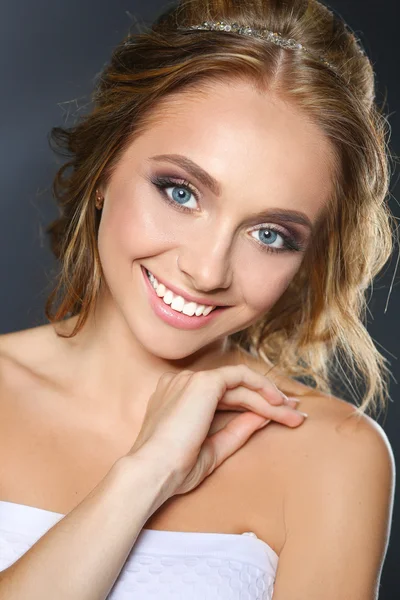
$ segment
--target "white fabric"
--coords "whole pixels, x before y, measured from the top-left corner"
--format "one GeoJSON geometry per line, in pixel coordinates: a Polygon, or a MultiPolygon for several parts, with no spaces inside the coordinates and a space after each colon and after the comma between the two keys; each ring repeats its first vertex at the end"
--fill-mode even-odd
{"type": "MultiPolygon", "coordinates": [[[[162,531],[142,529],[107,599],[118,600],[271,600],[275,575],[279,557],[270,546],[250,532],[236,534],[162,531]]],[[[15,503],[0,501],[0,572],[21,557],[42,535],[66,515],[15,503]]]]}

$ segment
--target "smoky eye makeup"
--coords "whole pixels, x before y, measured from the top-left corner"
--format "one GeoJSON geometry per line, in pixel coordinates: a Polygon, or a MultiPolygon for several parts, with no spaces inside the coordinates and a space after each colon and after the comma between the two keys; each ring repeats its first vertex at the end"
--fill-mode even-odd
{"type": "MultiPolygon", "coordinates": [[[[175,187],[184,189],[189,195],[192,194],[196,200],[196,202],[200,202],[201,195],[197,188],[186,179],[181,177],[177,177],[168,175],[160,176],[155,176],[150,179],[151,183],[157,187],[161,191],[165,191],[165,189],[175,187]]],[[[183,208],[187,208],[183,205],[180,205],[183,208]]],[[[179,201],[174,203],[179,205],[179,201]]],[[[188,209],[192,212],[193,208],[188,209]]],[[[169,197],[166,198],[169,200],[169,197]]]]}
{"type": "MultiPolygon", "coordinates": [[[[197,188],[185,178],[180,176],[169,174],[153,174],[146,176],[147,180],[158,189],[163,199],[175,210],[188,213],[196,212],[197,208],[186,206],[183,204],[189,200],[183,196],[174,199],[170,197],[166,191],[169,188],[175,188],[183,190],[188,197],[193,196],[198,204],[200,202],[201,195],[197,188]]],[[[280,248],[275,248],[263,243],[252,236],[258,246],[262,251],[280,253],[289,251],[300,252],[305,252],[307,245],[307,237],[295,227],[290,227],[285,223],[284,227],[267,221],[251,228],[251,233],[256,232],[269,232],[272,236],[277,235],[283,240],[283,246],[280,248]]]]}

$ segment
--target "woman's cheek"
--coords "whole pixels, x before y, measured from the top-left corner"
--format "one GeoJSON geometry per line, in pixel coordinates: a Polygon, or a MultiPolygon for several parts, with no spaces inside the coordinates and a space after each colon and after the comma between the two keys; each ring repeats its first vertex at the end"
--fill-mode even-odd
{"type": "Polygon", "coordinates": [[[247,290],[246,297],[246,304],[258,313],[271,309],[272,307],[286,290],[298,270],[299,266],[294,266],[284,265],[282,261],[273,264],[274,256],[265,259],[263,267],[259,267],[251,270],[247,269],[246,283],[242,288],[247,290]]]}
{"type": "Polygon", "coordinates": [[[179,228],[176,224],[176,220],[171,217],[171,210],[161,202],[157,202],[155,198],[149,198],[144,194],[139,193],[132,203],[127,207],[121,207],[110,223],[110,236],[117,240],[122,251],[126,253],[133,259],[156,255],[165,251],[179,239],[179,228]]]}

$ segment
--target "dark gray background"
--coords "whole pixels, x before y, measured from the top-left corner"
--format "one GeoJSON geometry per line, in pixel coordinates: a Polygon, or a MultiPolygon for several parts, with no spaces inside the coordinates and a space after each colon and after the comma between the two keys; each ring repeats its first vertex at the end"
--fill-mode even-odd
{"type": "MultiPolygon", "coordinates": [[[[59,161],[49,149],[47,137],[52,126],[72,124],[74,117],[87,110],[93,79],[108,59],[112,49],[127,32],[133,21],[151,22],[168,3],[159,1],[139,2],[132,0],[1,0],[0,39],[0,133],[0,184],[1,188],[0,251],[1,310],[0,315],[0,334],[32,327],[45,322],[43,308],[55,262],[50,252],[44,228],[58,214],[49,189],[59,161]]],[[[398,110],[400,102],[398,31],[400,9],[397,2],[388,0],[366,4],[363,0],[332,0],[329,6],[343,17],[361,40],[374,65],[378,84],[378,100],[387,97],[387,111],[392,129],[391,150],[399,155],[400,129],[398,110]]],[[[392,261],[375,283],[369,306],[368,329],[378,347],[391,362],[394,379],[391,383],[391,400],[386,416],[379,419],[389,438],[397,460],[400,452],[400,438],[398,431],[400,420],[398,377],[398,355],[400,342],[398,274],[394,281],[386,313],[385,308],[399,250],[396,248],[392,261]]],[[[400,525],[396,500],[392,533],[381,582],[380,600],[394,600],[400,597],[400,587],[397,574],[400,555],[400,525]]],[[[397,171],[393,175],[390,204],[395,215],[399,217],[397,171]]]]}

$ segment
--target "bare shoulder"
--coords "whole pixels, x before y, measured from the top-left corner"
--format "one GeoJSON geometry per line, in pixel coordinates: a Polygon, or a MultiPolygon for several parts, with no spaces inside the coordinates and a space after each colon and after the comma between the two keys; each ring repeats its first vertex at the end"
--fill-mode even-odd
{"type": "Polygon", "coordinates": [[[44,342],[50,337],[54,327],[50,324],[45,324],[34,327],[7,333],[0,335],[0,357],[13,357],[16,359],[19,357],[24,358],[31,357],[33,349],[39,343],[39,351],[44,342]]]}
{"type": "Polygon", "coordinates": [[[361,503],[365,506],[370,502],[370,509],[373,514],[372,503],[384,505],[389,503],[394,490],[395,476],[395,463],[393,451],[385,431],[376,421],[367,415],[359,412],[356,407],[338,398],[321,394],[320,397],[305,397],[300,404],[309,416],[300,427],[276,436],[276,443],[286,467],[286,523],[290,524],[290,515],[294,521],[313,507],[315,511],[320,500],[324,498],[325,509],[329,510],[331,503],[345,502],[352,510],[361,509],[361,503]]]}
{"type": "MultiPolygon", "coordinates": [[[[280,495],[280,501],[283,507],[283,530],[280,540],[285,541],[289,528],[300,522],[312,510],[317,510],[319,500],[327,510],[329,499],[340,504],[342,492],[344,502],[349,502],[351,506],[358,505],[361,486],[364,491],[362,499],[366,498],[377,506],[389,505],[393,496],[395,477],[395,464],[393,452],[386,433],[378,423],[366,414],[361,414],[353,404],[332,395],[328,395],[279,374],[270,377],[280,390],[299,399],[299,409],[309,415],[299,427],[292,428],[273,422],[253,435],[245,459],[251,461],[255,474],[252,496],[267,499],[271,493],[271,482],[280,495]],[[374,501],[371,489],[377,490],[374,501]]],[[[265,374],[269,370],[263,362],[247,355],[241,355],[242,362],[265,374]]],[[[279,543],[280,551],[284,544],[279,543]]]]}
{"type": "Polygon", "coordinates": [[[265,542],[273,541],[280,559],[274,590],[278,598],[289,598],[300,591],[302,597],[336,597],[339,589],[349,597],[366,598],[378,597],[379,579],[389,542],[394,502],[396,472],[393,452],[385,431],[374,419],[358,411],[356,406],[334,396],[318,393],[296,382],[294,386],[288,381],[286,390],[282,379],[279,388],[299,398],[299,407],[309,415],[300,426],[292,429],[273,422],[253,436],[251,458],[257,465],[253,482],[253,497],[260,494],[259,505],[265,505],[272,490],[277,489],[282,510],[278,534],[272,529],[263,529],[265,508],[257,511],[255,524],[265,542]],[[335,587],[330,584],[334,579],[335,587]]]}
{"type": "Polygon", "coordinates": [[[388,438],[382,427],[368,415],[360,413],[355,406],[339,398],[326,395],[305,394],[300,396],[299,409],[305,412],[309,415],[299,427],[292,428],[273,423],[264,429],[258,437],[258,443],[271,449],[273,445],[277,458],[287,476],[286,487],[288,491],[304,487],[307,480],[311,482],[317,477],[321,478],[324,471],[324,477],[335,477],[338,470],[351,472],[355,469],[362,469],[366,467],[372,470],[394,471],[394,455],[388,438]]]}
{"type": "Polygon", "coordinates": [[[46,340],[48,335],[47,326],[44,326],[0,335],[0,452],[2,459],[1,484],[2,494],[7,487],[6,482],[12,481],[12,472],[17,472],[17,457],[25,451],[28,455],[32,455],[32,445],[27,446],[27,440],[34,438],[24,436],[29,431],[34,428],[34,436],[38,433],[42,419],[43,393],[47,379],[43,365],[45,364],[46,340]]]}
{"type": "MultiPolygon", "coordinates": [[[[353,462],[358,463],[361,455],[368,456],[368,460],[380,467],[383,463],[388,467],[393,467],[394,462],[392,449],[384,429],[377,422],[366,414],[362,414],[355,405],[333,395],[328,395],[278,373],[274,375],[271,369],[271,378],[280,390],[299,399],[298,409],[309,415],[299,427],[292,428],[276,423],[271,423],[257,435],[257,443],[266,446],[270,451],[274,446],[276,459],[283,462],[291,478],[297,473],[304,477],[304,470],[313,472],[334,461],[342,467],[353,462]]],[[[266,372],[265,363],[250,356],[246,362],[255,369],[266,372]]]]}
{"type": "Polygon", "coordinates": [[[56,335],[51,324],[47,324],[36,327],[0,335],[0,401],[8,397],[8,393],[17,392],[44,382],[47,378],[49,360],[54,356],[54,339],[56,335]]]}
{"type": "MultiPolygon", "coordinates": [[[[24,357],[31,346],[32,335],[30,329],[0,335],[0,390],[4,392],[13,382],[18,383],[20,377],[26,375],[29,370],[29,361],[26,361],[26,356],[24,357]]],[[[4,396],[1,393],[0,399],[4,396]]]]}
{"type": "MultiPolygon", "coordinates": [[[[360,444],[361,438],[373,445],[378,445],[390,452],[390,445],[386,434],[381,426],[373,419],[367,415],[359,412],[356,406],[338,397],[324,393],[286,376],[264,361],[245,352],[239,351],[237,360],[268,376],[283,393],[296,397],[299,401],[298,408],[310,416],[301,426],[294,429],[277,424],[274,430],[276,436],[281,435],[285,438],[290,437],[291,441],[285,439],[285,444],[293,442],[293,444],[304,443],[313,444],[319,441],[321,449],[326,446],[338,444],[342,446],[347,440],[349,444],[355,443],[360,444]]],[[[271,430],[270,426],[263,431],[271,430]]],[[[264,436],[258,436],[259,439],[264,436]]]]}

